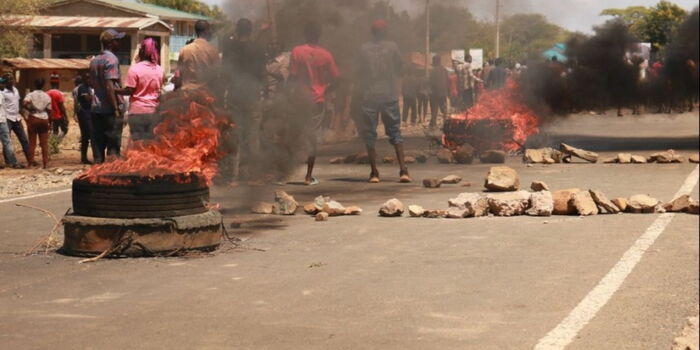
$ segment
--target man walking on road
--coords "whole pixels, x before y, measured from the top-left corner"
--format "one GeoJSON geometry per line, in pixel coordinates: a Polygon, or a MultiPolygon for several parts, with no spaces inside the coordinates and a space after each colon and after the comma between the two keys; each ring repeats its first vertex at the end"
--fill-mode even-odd
{"type": "Polygon", "coordinates": [[[22,122],[22,118],[20,112],[21,103],[20,102],[20,94],[18,90],[14,85],[14,76],[8,73],[4,76],[5,84],[5,88],[1,91],[4,109],[7,126],[10,134],[14,133],[18,140],[21,146],[26,159],[29,160],[29,146],[27,136],[22,122]]]}
{"type": "Polygon", "coordinates": [[[309,140],[309,156],[307,160],[307,172],[305,178],[305,185],[316,185],[319,181],[312,176],[315,163],[318,139],[324,127],[325,106],[327,95],[336,87],[339,74],[334,58],[331,53],[318,45],[321,34],[321,28],[316,22],[310,22],[304,27],[305,44],[295,47],[292,52],[290,60],[289,79],[294,91],[292,98],[300,106],[301,112],[309,119],[304,121],[307,125],[303,126],[309,129],[307,136],[309,140]]]}
{"type": "Polygon", "coordinates": [[[106,155],[120,157],[121,139],[124,120],[122,98],[115,93],[120,87],[120,79],[119,60],[113,52],[119,47],[119,40],[124,38],[125,34],[109,28],[100,35],[103,50],[101,54],[92,59],[90,66],[90,81],[94,90],[94,99],[92,107],[93,137],[93,143],[97,152],[93,155],[95,163],[104,163],[106,155]]]}
{"type": "Polygon", "coordinates": [[[386,39],[387,35],[387,23],[383,20],[376,20],[371,27],[373,39],[362,45],[356,58],[355,69],[358,93],[354,95],[362,97],[362,112],[357,121],[358,134],[364,139],[368,154],[371,168],[369,183],[380,183],[380,178],[376,163],[376,151],[375,146],[377,135],[378,120],[380,115],[390,143],[394,146],[400,169],[400,182],[407,183],[412,181],[409,175],[404,159],[403,141],[400,128],[401,120],[397,81],[401,77],[402,65],[402,58],[397,44],[386,39]]]}

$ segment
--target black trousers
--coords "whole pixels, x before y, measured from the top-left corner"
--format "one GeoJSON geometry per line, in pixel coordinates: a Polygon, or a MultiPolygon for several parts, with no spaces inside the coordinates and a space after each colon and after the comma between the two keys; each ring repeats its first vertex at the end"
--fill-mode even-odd
{"type": "Polygon", "coordinates": [[[408,118],[410,113],[410,119],[411,123],[415,124],[417,120],[417,116],[418,112],[417,107],[418,102],[417,97],[413,96],[403,96],[403,104],[402,119],[404,123],[408,122],[408,118]]]}
{"type": "Polygon", "coordinates": [[[430,98],[431,115],[430,126],[435,126],[437,123],[437,117],[439,112],[443,113],[443,117],[447,116],[447,96],[441,96],[431,95],[430,98]]]}
{"type": "Polygon", "coordinates": [[[10,136],[13,132],[16,136],[21,146],[26,159],[29,160],[29,148],[28,139],[23,126],[21,120],[17,121],[12,121],[8,119],[7,123],[10,134],[10,136]]]}
{"type": "Polygon", "coordinates": [[[462,98],[464,103],[464,107],[467,109],[473,107],[475,98],[473,89],[466,89],[462,91],[462,98]]]}
{"type": "Polygon", "coordinates": [[[67,116],[65,116],[60,119],[55,120],[51,120],[52,133],[55,135],[59,135],[59,130],[62,132],[64,136],[67,134],[68,130],[69,122],[67,116]]]}
{"type": "Polygon", "coordinates": [[[93,145],[93,155],[95,163],[103,163],[106,156],[120,156],[121,142],[122,133],[124,122],[124,118],[116,118],[115,113],[92,113],[92,136],[91,140],[93,145]]]}
{"type": "Polygon", "coordinates": [[[81,108],[77,113],[78,119],[78,123],[80,131],[80,144],[81,156],[82,160],[87,160],[87,151],[90,146],[91,142],[92,132],[92,126],[91,113],[88,111],[83,111],[81,108]]]}

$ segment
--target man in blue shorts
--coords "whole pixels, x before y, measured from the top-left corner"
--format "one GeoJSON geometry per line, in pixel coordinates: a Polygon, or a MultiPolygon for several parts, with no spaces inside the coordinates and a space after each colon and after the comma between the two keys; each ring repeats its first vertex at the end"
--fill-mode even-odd
{"type": "Polygon", "coordinates": [[[387,35],[387,23],[383,20],[376,20],[372,26],[372,40],[362,45],[357,56],[355,65],[358,91],[354,94],[362,99],[361,112],[356,117],[356,125],[358,129],[358,133],[364,140],[367,150],[371,167],[369,183],[380,183],[380,178],[376,163],[376,153],[375,144],[377,137],[376,131],[380,114],[390,143],[394,146],[400,169],[400,183],[408,183],[412,181],[409,175],[404,159],[403,141],[400,128],[401,118],[399,103],[399,90],[397,85],[402,73],[402,58],[397,44],[386,39],[387,35]]]}

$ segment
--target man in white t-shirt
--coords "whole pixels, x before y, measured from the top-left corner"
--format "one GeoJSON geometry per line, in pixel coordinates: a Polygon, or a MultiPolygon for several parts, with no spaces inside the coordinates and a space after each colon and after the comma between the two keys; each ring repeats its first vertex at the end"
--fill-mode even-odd
{"type": "MultiPolygon", "coordinates": [[[[14,153],[14,149],[11,141],[9,128],[8,128],[5,109],[4,104],[4,100],[0,94],[0,142],[2,145],[3,156],[5,165],[12,166],[10,167],[17,168],[18,166],[17,160],[14,153]]],[[[4,90],[5,86],[5,82],[4,78],[0,78],[0,92],[4,90]]],[[[4,165],[0,165],[0,169],[4,168],[4,165]]]]}
{"type": "Polygon", "coordinates": [[[21,146],[26,159],[29,159],[29,150],[27,138],[20,113],[20,94],[18,90],[14,85],[14,76],[8,73],[4,76],[5,82],[5,87],[2,91],[2,95],[5,112],[6,122],[10,133],[14,133],[18,140],[21,146]]]}

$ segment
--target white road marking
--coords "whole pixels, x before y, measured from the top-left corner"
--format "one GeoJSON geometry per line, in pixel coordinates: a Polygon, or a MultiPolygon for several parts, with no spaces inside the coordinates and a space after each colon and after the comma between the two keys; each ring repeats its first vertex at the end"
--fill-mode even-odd
{"type": "Polygon", "coordinates": [[[62,189],[64,190],[60,190],[49,192],[41,193],[29,195],[0,200],[0,204],[12,202],[22,200],[35,198],[58,194],[69,192],[73,189],[62,189]]]}
{"type": "MultiPolygon", "coordinates": [[[[537,343],[534,350],[562,350],[572,342],[580,330],[590,322],[601,308],[607,303],[639,262],[644,254],[662,233],[675,216],[672,212],[661,215],[649,226],[645,232],[622,257],[619,261],[603,278],[598,284],[569,314],[565,319],[537,343]]],[[[700,166],[696,166],[673,199],[691,192],[697,184],[700,171],[700,166]]]]}

